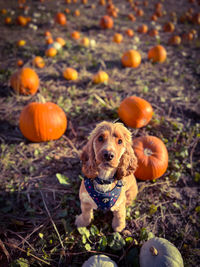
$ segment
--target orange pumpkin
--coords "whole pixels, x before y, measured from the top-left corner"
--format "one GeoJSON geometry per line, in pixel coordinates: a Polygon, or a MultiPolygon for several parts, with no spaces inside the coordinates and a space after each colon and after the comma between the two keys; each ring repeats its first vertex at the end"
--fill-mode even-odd
{"type": "Polygon", "coordinates": [[[158,35],[158,33],[159,35],[158,30],[154,29],[152,29],[148,32],[149,36],[154,37],[158,35]]]}
{"type": "Polygon", "coordinates": [[[123,38],[122,34],[118,33],[115,33],[113,37],[113,42],[117,43],[118,44],[122,42],[123,38]]]}
{"type": "Polygon", "coordinates": [[[141,61],[141,56],[139,52],[135,50],[129,50],[127,51],[123,54],[123,55],[121,59],[122,65],[125,67],[129,67],[136,68],[140,65],[141,61]]]}
{"type": "Polygon", "coordinates": [[[71,37],[76,40],[78,40],[80,37],[80,33],[78,31],[74,31],[71,33],[71,37]]]}
{"type": "Polygon", "coordinates": [[[83,37],[80,42],[81,45],[85,47],[88,47],[90,45],[90,41],[87,37],[83,37]]]}
{"type": "Polygon", "coordinates": [[[22,59],[19,59],[17,62],[17,66],[20,67],[24,65],[24,63],[22,59]]]}
{"type": "Polygon", "coordinates": [[[45,56],[50,57],[52,57],[56,56],[57,52],[56,48],[52,47],[48,48],[45,52],[45,56]]]}
{"type": "Polygon", "coordinates": [[[134,35],[134,31],[131,29],[129,28],[125,30],[125,34],[130,37],[133,37],[134,35]]]}
{"type": "Polygon", "coordinates": [[[67,43],[66,42],[62,37],[57,37],[55,41],[61,44],[61,46],[63,46],[67,43]]]}
{"type": "Polygon", "coordinates": [[[64,13],[58,12],[55,17],[55,22],[61,25],[66,25],[67,21],[66,17],[64,13]]]}
{"type": "Polygon", "coordinates": [[[28,22],[26,18],[27,17],[22,16],[18,16],[16,21],[18,25],[25,26],[26,26],[28,22]]]}
{"type": "Polygon", "coordinates": [[[20,94],[27,95],[34,95],[37,91],[39,87],[39,82],[40,84],[39,78],[37,74],[33,69],[29,68],[23,68],[12,74],[10,81],[11,86],[14,90],[16,92],[20,94]]]}
{"type": "Polygon", "coordinates": [[[163,46],[159,45],[158,45],[156,46],[155,46],[148,51],[148,59],[152,61],[153,63],[158,62],[158,63],[162,63],[166,60],[167,56],[167,52],[165,48],[163,46]]]}
{"type": "Polygon", "coordinates": [[[124,123],[130,127],[135,128],[140,128],[148,124],[152,117],[153,113],[153,109],[150,103],[147,101],[139,97],[134,96],[130,96],[130,97],[125,98],[121,103],[118,109],[118,114],[120,118],[124,123]]]}
{"type": "Polygon", "coordinates": [[[68,80],[76,80],[78,77],[78,73],[75,69],[71,68],[66,68],[63,72],[63,77],[68,80]]]}
{"type": "Polygon", "coordinates": [[[67,125],[67,119],[65,114],[63,110],[57,105],[51,102],[43,103],[32,102],[25,106],[22,111],[20,115],[19,122],[19,127],[24,137],[33,142],[40,142],[52,140],[55,140],[61,137],[64,133],[66,129],[67,125]]]}
{"type": "Polygon", "coordinates": [[[37,56],[33,59],[32,64],[33,62],[33,66],[40,68],[44,68],[45,64],[44,59],[42,57],[38,56],[37,56]]]}
{"type": "Polygon", "coordinates": [[[175,27],[173,23],[171,22],[167,22],[169,23],[166,23],[163,27],[164,32],[173,32],[175,29],[175,27]]]}
{"type": "Polygon", "coordinates": [[[113,28],[113,23],[114,25],[113,20],[110,16],[106,15],[104,16],[100,19],[100,27],[103,29],[109,29],[113,28]]]}
{"type": "Polygon", "coordinates": [[[136,19],[134,15],[132,14],[128,14],[129,21],[130,20],[134,22],[136,21],[136,19]]]}
{"type": "Polygon", "coordinates": [[[145,24],[143,24],[138,27],[138,31],[139,33],[143,33],[144,34],[148,32],[148,26],[145,24]]]}
{"type": "Polygon", "coordinates": [[[95,74],[94,75],[92,79],[93,83],[97,84],[101,83],[105,83],[108,82],[109,78],[108,74],[105,72],[101,70],[99,71],[95,74]]]}
{"type": "Polygon", "coordinates": [[[138,9],[136,12],[136,15],[139,16],[143,16],[144,15],[144,11],[142,9],[138,9]]]}
{"type": "Polygon", "coordinates": [[[172,36],[169,40],[168,43],[171,45],[176,45],[176,46],[180,44],[181,42],[181,37],[177,35],[174,35],[176,36],[172,36]]]}
{"type": "Polygon", "coordinates": [[[164,143],[158,138],[154,136],[143,136],[145,137],[140,137],[133,139],[133,148],[136,156],[138,160],[138,166],[134,174],[138,179],[143,180],[152,180],[156,179],[160,177],[166,172],[168,165],[168,152],[166,147],[164,143]]]}
{"type": "Polygon", "coordinates": [[[77,8],[74,12],[74,16],[78,16],[76,17],[80,16],[80,12],[77,8]]]}
{"type": "Polygon", "coordinates": [[[12,18],[10,17],[6,17],[4,21],[6,23],[4,24],[8,24],[7,25],[12,23],[12,18]]]}

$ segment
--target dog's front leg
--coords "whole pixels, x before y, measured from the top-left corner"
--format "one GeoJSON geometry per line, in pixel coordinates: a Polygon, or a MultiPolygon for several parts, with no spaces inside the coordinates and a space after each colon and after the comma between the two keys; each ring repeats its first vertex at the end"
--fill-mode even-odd
{"type": "Polygon", "coordinates": [[[118,209],[114,211],[113,210],[113,215],[114,217],[113,216],[112,226],[113,230],[117,232],[121,232],[125,227],[126,210],[126,209],[124,204],[120,205],[118,209]]]}
{"type": "Polygon", "coordinates": [[[77,215],[75,223],[77,227],[84,227],[88,226],[93,218],[93,209],[91,205],[91,204],[85,202],[81,202],[81,208],[82,212],[78,217],[77,215]]]}

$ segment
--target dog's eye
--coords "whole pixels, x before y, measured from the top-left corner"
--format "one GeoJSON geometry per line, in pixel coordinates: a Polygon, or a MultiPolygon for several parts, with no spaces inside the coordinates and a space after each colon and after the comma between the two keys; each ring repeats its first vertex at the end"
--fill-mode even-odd
{"type": "Polygon", "coordinates": [[[122,139],[119,139],[118,142],[118,144],[122,144],[122,139]]]}
{"type": "Polygon", "coordinates": [[[103,136],[101,134],[98,138],[98,141],[101,142],[103,141],[103,136]]]}

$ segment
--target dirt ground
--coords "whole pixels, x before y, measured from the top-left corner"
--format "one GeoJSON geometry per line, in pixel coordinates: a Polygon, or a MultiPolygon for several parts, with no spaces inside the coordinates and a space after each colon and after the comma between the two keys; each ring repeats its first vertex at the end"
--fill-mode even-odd
{"type": "Polygon", "coordinates": [[[108,255],[120,266],[139,266],[138,257],[142,244],[153,235],[165,238],[174,244],[181,253],[186,267],[200,266],[200,196],[199,192],[200,170],[200,27],[189,19],[180,23],[180,19],[187,11],[191,16],[200,12],[199,1],[182,0],[178,1],[168,0],[162,1],[164,15],[155,22],[150,20],[158,1],[151,0],[146,7],[143,1],[112,0],[118,10],[118,16],[114,19],[114,27],[109,30],[102,30],[99,26],[99,20],[106,12],[106,8],[91,0],[85,5],[79,0],[75,3],[68,4],[63,0],[26,1],[25,5],[29,8],[19,8],[16,0],[0,1],[0,166],[0,266],[81,266],[90,255],[101,253],[108,255]],[[114,121],[118,119],[117,109],[124,98],[132,95],[142,97],[151,103],[154,111],[153,118],[147,126],[139,129],[130,129],[134,137],[152,135],[159,137],[166,145],[169,155],[169,165],[165,174],[156,181],[138,181],[139,193],[133,205],[127,209],[126,228],[121,234],[113,233],[111,225],[112,213],[95,212],[93,224],[79,232],[74,225],[76,215],[80,213],[80,206],[78,194],[81,178],[81,163],[79,157],[82,148],[87,142],[89,134],[98,122],[103,120],[114,121]],[[33,143],[24,138],[19,129],[19,117],[22,109],[28,103],[38,101],[38,93],[47,100],[57,104],[65,111],[68,121],[67,130],[59,140],[40,143],[33,143]],[[24,66],[35,69],[40,79],[39,92],[32,96],[17,95],[10,86],[10,76],[18,69],[17,62],[20,58],[24,61],[24,66]],[[67,43],[54,58],[45,57],[46,44],[44,34],[48,30],[54,38],[62,37],[67,43]],[[127,49],[137,49],[143,58],[139,68],[124,68],[121,63],[121,56],[127,49]],[[163,45],[167,51],[167,60],[162,64],[152,64],[147,57],[148,49],[157,44],[163,45]],[[182,36],[192,30],[196,31],[191,41],[182,39],[182,43],[177,46],[169,45],[168,40],[173,35],[182,36]],[[93,85],[91,76],[101,69],[109,74],[109,82],[105,84],[93,85]],[[78,80],[73,82],[65,81],[61,72],[67,67],[74,67],[79,73],[78,80]],[[82,37],[88,37],[91,42],[90,47],[84,47],[70,37],[73,30],[80,31],[82,37]],[[147,24],[149,29],[155,28],[160,32],[157,38],[144,34],[139,34],[136,29],[143,23],[147,24]],[[67,7],[70,11],[67,15],[67,26],[62,26],[53,22],[56,12],[64,12],[67,7]],[[44,57],[46,65],[42,70],[32,66],[32,59],[37,55],[44,57]],[[17,15],[31,16],[31,20],[27,26],[23,27],[16,24],[17,15]],[[163,25],[170,20],[174,23],[176,30],[172,33],[163,32],[163,25]],[[119,45],[111,41],[115,32],[123,34],[124,39],[119,45]],[[144,15],[139,18],[130,3],[144,10],[144,15]],[[134,29],[135,35],[131,38],[125,35],[126,28],[134,29]],[[26,46],[18,47],[16,42],[21,39],[26,40],[26,46]],[[12,18],[11,25],[6,25],[4,21],[8,15],[12,18]],[[130,12],[136,16],[135,23],[128,19],[130,12]],[[73,13],[77,8],[81,13],[77,18],[73,13]],[[3,9],[7,11],[5,15],[3,9]]]}

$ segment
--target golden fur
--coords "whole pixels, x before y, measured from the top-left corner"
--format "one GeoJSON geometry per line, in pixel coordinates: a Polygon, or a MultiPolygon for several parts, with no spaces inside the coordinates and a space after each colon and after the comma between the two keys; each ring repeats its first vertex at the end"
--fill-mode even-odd
{"type": "MultiPolygon", "coordinates": [[[[115,173],[116,180],[122,180],[123,184],[121,192],[119,197],[115,204],[111,209],[114,215],[112,223],[113,230],[120,232],[125,228],[126,206],[130,205],[136,196],[138,191],[137,187],[136,180],[133,174],[137,166],[137,160],[132,147],[132,137],[130,131],[120,123],[114,123],[103,121],[97,125],[91,134],[88,142],[83,149],[81,156],[82,164],[82,173],[88,178],[94,179],[97,176],[105,180],[109,180],[115,173]]],[[[97,205],[89,195],[84,185],[84,181],[82,181],[79,193],[79,197],[81,202],[81,207],[82,213],[77,217],[75,222],[78,227],[88,226],[93,218],[93,209],[97,209],[97,205]]],[[[112,184],[106,185],[93,184],[97,189],[104,192],[112,190],[117,181],[115,181],[112,184]]]]}

